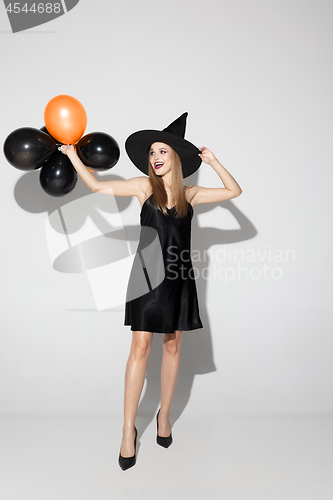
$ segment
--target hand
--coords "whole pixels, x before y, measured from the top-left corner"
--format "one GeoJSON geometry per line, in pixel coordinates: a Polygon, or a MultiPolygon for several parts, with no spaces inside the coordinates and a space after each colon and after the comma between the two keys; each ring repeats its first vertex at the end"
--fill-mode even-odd
{"type": "Polygon", "coordinates": [[[206,147],[202,147],[200,148],[199,148],[201,152],[199,155],[203,162],[204,162],[211,165],[212,161],[216,160],[216,158],[214,154],[208,149],[206,147]]]}
{"type": "Polygon", "coordinates": [[[68,156],[68,154],[72,154],[73,151],[75,154],[75,149],[73,145],[63,145],[60,147],[58,147],[58,150],[62,152],[64,154],[68,156]]]}

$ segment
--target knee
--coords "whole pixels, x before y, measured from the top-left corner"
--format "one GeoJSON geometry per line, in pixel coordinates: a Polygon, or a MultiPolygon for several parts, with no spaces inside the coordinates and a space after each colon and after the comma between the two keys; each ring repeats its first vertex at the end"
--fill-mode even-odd
{"type": "Polygon", "coordinates": [[[168,352],[166,353],[173,356],[177,355],[180,351],[180,346],[181,348],[180,341],[176,340],[177,339],[173,339],[171,340],[167,340],[163,345],[164,351],[168,352]]]}
{"type": "Polygon", "coordinates": [[[151,347],[151,343],[149,341],[145,340],[141,340],[136,342],[135,342],[132,347],[132,351],[133,355],[137,358],[144,358],[149,356],[150,351],[151,347]]]}

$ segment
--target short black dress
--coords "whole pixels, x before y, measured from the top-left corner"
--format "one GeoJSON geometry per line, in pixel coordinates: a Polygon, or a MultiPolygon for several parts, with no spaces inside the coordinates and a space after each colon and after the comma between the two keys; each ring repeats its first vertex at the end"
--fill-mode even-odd
{"type": "Polygon", "coordinates": [[[188,331],[203,328],[200,317],[194,271],[191,258],[191,223],[193,215],[193,206],[188,202],[188,211],[184,217],[176,217],[175,208],[167,209],[167,216],[153,205],[152,194],[143,204],[140,217],[141,221],[141,228],[140,239],[134,260],[127,288],[124,325],[130,325],[132,331],[149,331],[155,333],[172,333],[176,330],[188,331]]]}

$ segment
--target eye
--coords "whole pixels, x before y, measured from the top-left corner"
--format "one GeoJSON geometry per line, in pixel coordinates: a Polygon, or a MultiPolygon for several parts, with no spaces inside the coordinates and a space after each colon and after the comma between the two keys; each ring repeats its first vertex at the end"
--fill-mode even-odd
{"type": "Polygon", "coordinates": [[[152,151],[151,150],[150,155],[153,155],[155,153],[152,151]]]}
{"type": "Polygon", "coordinates": [[[166,151],[165,150],[161,150],[161,153],[166,153],[166,151]]]}

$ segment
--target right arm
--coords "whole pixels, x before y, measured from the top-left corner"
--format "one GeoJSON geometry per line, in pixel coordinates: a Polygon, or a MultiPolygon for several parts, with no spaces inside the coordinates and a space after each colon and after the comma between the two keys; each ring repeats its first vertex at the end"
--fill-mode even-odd
{"type": "Polygon", "coordinates": [[[72,146],[62,147],[61,152],[67,155],[76,171],[85,184],[93,191],[116,196],[137,196],[141,204],[142,204],[145,198],[150,182],[148,177],[137,177],[126,180],[119,180],[99,181],[88,169],[82,162],[78,156],[73,146],[72,146]]]}

